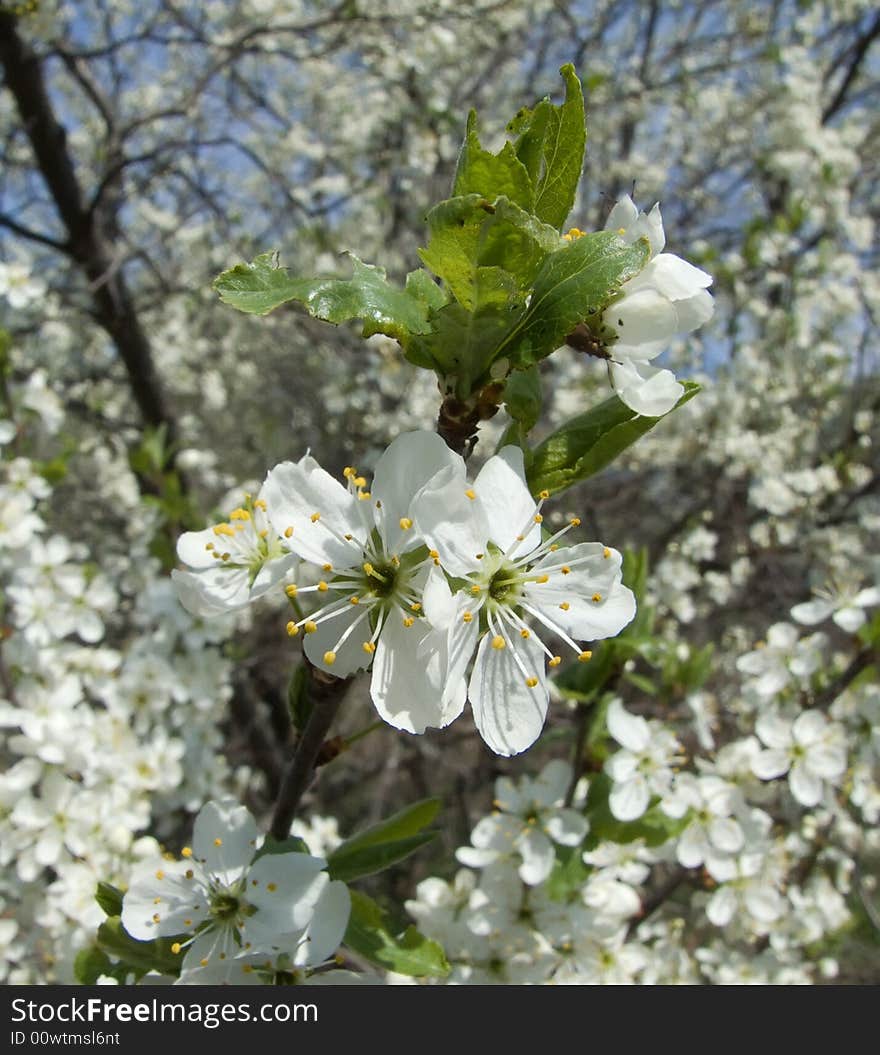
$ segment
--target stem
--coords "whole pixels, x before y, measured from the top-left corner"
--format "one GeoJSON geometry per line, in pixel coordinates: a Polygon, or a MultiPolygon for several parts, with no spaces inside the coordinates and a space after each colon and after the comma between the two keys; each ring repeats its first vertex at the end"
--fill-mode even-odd
{"type": "Polygon", "coordinates": [[[373,732],[384,727],[387,724],[381,719],[372,723],[365,728],[345,739],[344,743],[346,749],[359,740],[366,737],[373,732]]]}
{"type": "Polygon", "coordinates": [[[308,692],[313,704],[313,709],[283,778],[270,827],[270,834],[279,841],[287,838],[300,801],[311,782],[316,763],[327,733],[335,718],[351,680],[336,678],[315,667],[303,656],[309,676],[308,692]]]}

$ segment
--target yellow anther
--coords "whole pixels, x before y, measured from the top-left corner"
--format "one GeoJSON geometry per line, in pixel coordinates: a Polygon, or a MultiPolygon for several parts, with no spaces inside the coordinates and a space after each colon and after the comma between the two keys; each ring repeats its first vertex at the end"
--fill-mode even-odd
{"type": "Polygon", "coordinates": [[[584,232],[573,226],[566,234],[562,236],[564,240],[571,242],[584,236],[584,232]]]}
{"type": "Polygon", "coordinates": [[[374,568],[372,564],[368,562],[362,564],[362,568],[366,575],[371,576],[374,574],[374,568]]]}
{"type": "Polygon", "coordinates": [[[401,529],[405,531],[410,530],[413,526],[413,522],[410,518],[406,517],[402,517],[399,521],[399,525],[401,529]]]}
{"type": "Polygon", "coordinates": [[[617,229],[617,234],[621,236],[625,236],[626,234],[626,228],[622,227],[617,229]]]}
{"type": "Polygon", "coordinates": [[[213,526],[213,533],[218,536],[234,537],[234,531],[226,522],[213,526]]]}
{"type": "Polygon", "coordinates": [[[532,688],[536,687],[538,684],[538,677],[531,676],[526,679],[526,683],[527,687],[532,688]]]}
{"type": "Polygon", "coordinates": [[[362,476],[354,478],[353,482],[357,488],[365,488],[367,483],[366,478],[362,476]]]}
{"type": "Polygon", "coordinates": [[[160,922],[161,918],[159,913],[154,913],[152,917],[153,922],[158,924],[160,922]]]}
{"type": "Polygon", "coordinates": [[[549,661],[548,664],[549,667],[554,668],[560,665],[562,661],[562,657],[557,655],[552,657],[549,661]]]}
{"type": "Polygon", "coordinates": [[[473,615],[470,611],[465,611],[462,616],[462,621],[465,623],[470,623],[473,619],[473,615]]]}
{"type": "Polygon", "coordinates": [[[325,664],[331,667],[335,662],[336,658],[336,653],[332,651],[328,651],[324,653],[323,659],[325,664]]]}
{"type": "Polygon", "coordinates": [[[542,500],[546,500],[550,498],[550,493],[547,489],[540,491],[538,497],[542,500]]]}
{"type": "Polygon", "coordinates": [[[435,560],[439,559],[439,552],[433,549],[429,550],[429,557],[435,560]]]}
{"type": "Polygon", "coordinates": [[[289,539],[294,533],[294,526],[288,526],[284,532],[284,537],[289,539]]]}
{"type": "Polygon", "coordinates": [[[526,639],[530,639],[530,632],[527,628],[522,628],[520,633],[521,638],[526,639]]]}
{"type": "Polygon", "coordinates": [[[524,541],[524,536],[520,534],[516,536],[516,540],[522,542],[520,541],[524,541]]]}
{"type": "Polygon", "coordinates": [[[353,596],[349,598],[349,603],[354,606],[358,605],[360,602],[360,598],[354,594],[353,596]]]}
{"type": "Polygon", "coordinates": [[[392,555],[390,559],[390,563],[396,568],[400,566],[400,560],[396,555],[392,555]]]}
{"type": "MultiPolygon", "coordinates": [[[[194,877],[194,872],[192,869],[188,869],[185,873],[185,878],[188,880],[192,880],[194,877]]],[[[188,920],[184,922],[188,927],[192,922],[188,920]]]]}
{"type": "Polygon", "coordinates": [[[299,633],[299,628],[294,621],[289,621],[286,625],[286,630],[287,634],[291,637],[296,637],[299,633]]]}
{"type": "Polygon", "coordinates": [[[193,851],[189,846],[185,846],[181,851],[181,856],[185,858],[191,858],[193,851]]]}
{"type": "Polygon", "coordinates": [[[218,847],[222,846],[223,842],[222,838],[218,837],[216,837],[213,842],[214,842],[214,846],[220,848],[218,847]]]}
{"type": "Polygon", "coordinates": [[[346,534],[343,536],[346,541],[352,541],[353,539],[353,535],[349,533],[350,534],[346,534]]]}
{"type": "Polygon", "coordinates": [[[160,869],[156,871],[155,876],[156,879],[161,881],[165,876],[164,871],[160,869]]]}
{"type": "Polygon", "coordinates": [[[318,628],[317,624],[313,621],[310,620],[305,622],[304,627],[305,633],[310,634],[316,632],[318,628]]]}
{"type": "Polygon", "coordinates": [[[367,641],[363,643],[362,647],[364,652],[368,654],[373,654],[376,649],[376,645],[372,642],[367,641]]]}
{"type": "Polygon", "coordinates": [[[310,518],[312,523],[315,523],[319,521],[322,515],[318,512],[314,512],[310,518]]]}
{"type": "Polygon", "coordinates": [[[251,515],[249,511],[243,508],[237,508],[230,513],[230,520],[246,521],[251,519],[251,515]]]}
{"type": "Polygon", "coordinates": [[[267,508],[266,502],[262,499],[258,499],[253,502],[254,507],[259,509],[265,512],[267,508]]]}
{"type": "Polygon", "coordinates": [[[476,595],[481,594],[482,588],[479,584],[475,584],[471,586],[471,592],[476,595]]]}
{"type": "Polygon", "coordinates": [[[182,947],[179,942],[174,942],[171,946],[171,952],[176,955],[180,953],[182,947]]]}
{"type": "Polygon", "coordinates": [[[602,595],[598,592],[593,594],[591,599],[595,603],[600,603],[602,600],[602,595]]]}
{"type": "Polygon", "coordinates": [[[592,657],[592,651],[582,651],[578,656],[578,661],[583,662],[588,662],[592,657]]]}
{"type": "Polygon", "coordinates": [[[258,534],[261,539],[266,539],[269,533],[267,528],[262,530],[258,532],[258,534]]]}
{"type": "Polygon", "coordinates": [[[286,595],[290,598],[295,598],[298,593],[298,588],[295,584],[291,584],[285,587],[285,591],[286,595]]]}
{"type": "Polygon", "coordinates": [[[366,500],[371,498],[371,493],[366,491],[359,491],[357,497],[361,500],[366,500]]]}
{"type": "Polygon", "coordinates": [[[479,553],[475,555],[475,556],[477,560],[481,560],[485,558],[483,553],[479,553]]]}
{"type": "Polygon", "coordinates": [[[354,467],[348,466],[344,468],[343,473],[344,478],[349,479],[354,477],[357,475],[357,471],[354,467]]]}
{"type": "Polygon", "coordinates": [[[580,518],[576,517],[570,518],[569,524],[574,527],[580,526],[581,522],[580,518]]]}
{"type": "Polygon", "coordinates": [[[162,900],[163,900],[161,896],[158,896],[153,899],[153,903],[157,905],[161,904],[162,900]]]}
{"type": "Polygon", "coordinates": [[[413,617],[405,617],[403,620],[403,626],[407,628],[411,627],[415,621],[413,617]]]}
{"type": "Polygon", "coordinates": [[[476,493],[472,488],[468,488],[465,492],[466,497],[471,500],[476,500],[476,493]]]}
{"type": "Polygon", "coordinates": [[[231,556],[229,552],[225,552],[220,557],[221,561],[226,562],[230,561],[230,556],[231,556]]]}
{"type": "Polygon", "coordinates": [[[603,550],[603,556],[606,560],[607,559],[611,557],[611,550],[607,547],[606,546],[603,550]]]}
{"type": "Polygon", "coordinates": [[[543,515],[539,513],[537,513],[534,517],[534,522],[537,524],[541,524],[543,521],[543,515]]]}
{"type": "Polygon", "coordinates": [[[560,603],[559,608],[564,611],[568,611],[570,608],[570,604],[567,602],[564,602],[560,603]]]}
{"type": "Polygon", "coordinates": [[[333,568],[332,564],[326,563],[322,565],[322,570],[325,572],[330,572],[334,569],[333,568]]]}
{"type": "MultiPolygon", "coordinates": [[[[187,927],[191,927],[193,923],[192,919],[188,918],[184,920],[184,926],[187,927]]],[[[190,875],[190,873],[187,874],[190,875]]]]}
{"type": "Polygon", "coordinates": [[[567,566],[562,566],[560,570],[563,575],[567,575],[571,573],[571,568],[567,566]]]}
{"type": "Polygon", "coordinates": [[[501,650],[506,647],[506,643],[504,638],[500,635],[495,635],[492,640],[492,648],[496,650],[501,650]]]}
{"type": "Polygon", "coordinates": [[[207,957],[203,957],[200,961],[200,966],[205,967],[209,966],[208,965],[209,961],[207,957]]]}
{"type": "Polygon", "coordinates": [[[320,581],[317,586],[318,592],[328,592],[329,588],[328,584],[324,581],[320,581]]]}
{"type": "Polygon", "coordinates": [[[410,605],[411,610],[417,612],[421,611],[422,606],[419,602],[415,602],[410,605]]]}
{"type": "Polygon", "coordinates": [[[544,584],[548,582],[549,578],[548,574],[544,574],[535,578],[534,582],[538,584],[544,584]]]}
{"type": "Polygon", "coordinates": [[[552,552],[556,552],[560,546],[556,543],[552,543],[549,547],[549,551],[552,552]]]}
{"type": "Polygon", "coordinates": [[[206,543],[205,548],[206,550],[210,551],[214,549],[215,545],[213,541],[206,543]]]}

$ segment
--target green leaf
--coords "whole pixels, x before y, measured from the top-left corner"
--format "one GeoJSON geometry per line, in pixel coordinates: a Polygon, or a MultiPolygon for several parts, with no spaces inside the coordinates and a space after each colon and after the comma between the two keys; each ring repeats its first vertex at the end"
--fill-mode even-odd
{"type": "Polygon", "coordinates": [[[123,892],[116,887],[104,881],[98,881],[95,898],[98,904],[106,916],[120,916],[122,912],[123,896],[123,892]]]}
{"type": "Polygon", "coordinates": [[[478,300],[476,287],[480,271],[490,267],[513,277],[515,289],[525,290],[530,288],[543,262],[549,254],[559,249],[561,240],[555,229],[541,222],[505,197],[492,202],[477,193],[445,200],[431,209],[426,218],[429,230],[429,245],[418,252],[422,261],[446,283],[456,299],[469,310],[474,310],[478,300]]]}
{"type": "Polygon", "coordinates": [[[591,825],[587,843],[592,847],[605,840],[620,844],[644,839],[648,847],[659,846],[681,833],[690,823],[691,817],[689,812],[682,818],[672,818],[663,813],[656,801],[639,820],[623,822],[616,819],[610,811],[609,798],[613,785],[611,780],[604,772],[592,779],[589,787],[586,812],[591,825]]]}
{"type": "Polygon", "coordinates": [[[522,108],[507,126],[508,133],[516,136],[515,149],[517,156],[526,168],[533,186],[537,185],[541,179],[543,158],[543,148],[549,120],[554,108],[548,97],[544,98],[532,109],[522,108]]]}
{"type": "Polygon", "coordinates": [[[348,882],[380,872],[404,859],[436,838],[439,833],[432,831],[375,845],[369,845],[347,850],[343,853],[335,851],[328,860],[328,872],[332,879],[337,879],[348,882]]]}
{"type": "Polygon", "coordinates": [[[522,426],[523,434],[527,434],[535,425],[539,419],[542,407],[542,392],[540,374],[536,365],[524,371],[513,371],[506,380],[504,394],[505,404],[511,417],[522,426]]]}
{"type": "Polygon", "coordinates": [[[535,279],[528,310],[514,325],[497,354],[508,356],[515,365],[528,366],[547,356],[561,346],[577,325],[591,316],[598,317],[625,281],[637,274],[648,260],[651,251],[645,238],[628,245],[616,232],[603,231],[579,237],[546,257],[535,279]]]}
{"type": "MultiPolygon", "coordinates": [[[[544,172],[535,185],[534,213],[542,220],[561,230],[573,206],[582,172],[586,139],[584,103],[581,85],[572,65],[568,63],[559,70],[565,82],[566,94],[564,103],[558,107],[550,105],[540,116],[544,122],[540,151],[544,172]]],[[[525,152],[530,155],[526,164],[527,169],[534,166],[536,135],[525,152]]],[[[523,155],[518,148],[517,153],[523,161],[523,155]]]]}
{"type": "Polygon", "coordinates": [[[466,134],[459,156],[453,184],[453,194],[457,196],[477,194],[491,201],[501,196],[505,196],[528,212],[533,210],[533,186],[526,167],[519,159],[512,143],[506,142],[497,156],[481,147],[476,126],[476,112],[472,110],[468,117],[466,134]]]}
{"type": "Polygon", "coordinates": [[[438,310],[448,302],[448,298],[442,289],[428,272],[423,269],[418,269],[407,274],[405,286],[406,292],[421,301],[431,310],[438,310]]]}
{"type": "Polygon", "coordinates": [[[582,861],[583,846],[579,845],[574,847],[556,845],[556,859],[550,875],[546,881],[545,890],[551,900],[559,902],[569,901],[580,892],[589,873],[589,869],[582,861]]]}
{"type": "Polygon", "coordinates": [[[171,948],[175,938],[165,938],[148,941],[138,941],[130,936],[124,929],[119,917],[110,917],[99,926],[97,934],[97,943],[100,949],[109,956],[120,961],[136,973],[141,975],[153,970],[166,975],[175,975],[179,973],[182,955],[172,953],[171,948]]]}
{"type": "Polygon", "coordinates": [[[74,962],[74,977],[80,984],[91,985],[96,984],[99,977],[103,975],[111,975],[114,970],[114,965],[106,954],[96,945],[92,945],[78,952],[74,962]]]}
{"type": "MultiPolygon", "coordinates": [[[[617,456],[652,429],[663,417],[641,417],[629,408],[616,396],[612,396],[594,408],[568,422],[534,449],[528,473],[528,483],[534,495],[545,489],[553,493],[558,493],[595,474],[612,462],[617,456]]],[[[685,393],[670,413],[690,400],[701,389],[698,384],[684,381],[685,393]]]]}
{"type": "Polygon", "coordinates": [[[269,833],[255,854],[253,860],[255,861],[264,856],[271,855],[281,855],[290,853],[311,854],[308,846],[300,837],[290,836],[280,841],[269,833]]]}
{"type": "Polygon", "coordinates": [[[403,933],[395,937],[390,933],[386,916],[377,903],[360,891],[351,890],[351,914],[344,939],[344,943],[376,965],[411,977],[446,977],[450,969],[443,950],[439,944],[425,937],[413,926],[408,927],[403,933]]]}
{"type": "Polygon", "coordinates": [[[353,274],[350,279],[327,277],[295,279],[277,263],[277,253],[269,252],[260,255],[250,264],[239,264],[221,274],[212,285],[223,301],[244,312],[262,315],[289,301],[300,302],[312,316],[336,324],[355,319],[363,320],[363,337],[380,332],[403,341],[410,333],[425,333],[429,331],[427,303],[410,289],[402,290],[387,282],[384,269],[365,264],[352,254],[353,274]]]}

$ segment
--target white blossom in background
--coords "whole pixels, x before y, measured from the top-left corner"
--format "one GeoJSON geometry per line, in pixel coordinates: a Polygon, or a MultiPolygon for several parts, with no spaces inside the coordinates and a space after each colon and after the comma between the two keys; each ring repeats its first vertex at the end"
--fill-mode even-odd
{"type": "Polygon", "coordinates": [[[880,589],[876,586],[861,588],[856,584],[841,584],[822,590],[817,590],[815,599],[798,605],[791,609],[791,616],[799,623],[807,625],[817,625],[830,617],[835,624],[847,633],[854,633],[864,625],[867,619],[866,610],[880,604],[880,589]]]}
{"type": "Polygon", "coordinates": [[[577,517],[544,541],[541,536],[542,508],[550,493],[542,492],[536,503],[527,486],[521,449],[509,445],[487,460],[472,484],[468,482],[465,463],[460,457],[422,489],[414,504],[417,523],[440,568],[460,584],[453,594],[443,576],[433,574],[425,590],[425,611],[430,621],[448,633],[449,679],[460,678],[476,648],[476,657],[467,687],[477,729],[491,750],[508,757],[527,749],[541,733],[548,707],[547,668],[556,668],[563,660],[547,643],[559,638],[582,663],[590,660],[591,652],[578,643],[615,636],[635,615],[635,596],[622,582],[620,553],[600,543],[561,545],[559,540],[581,521],[577,517]]]}
{"type": "Polygon", "coordinates": [[[742,851],[745,844],[745,835],[735,815],[743,803],[741,791],[720,777],[708,774],[698,776],[683,772],[676,778],[675,795],[684,809],[690,811],[688,824],[677,837],[675,851],[678,862],[685,868],[696,868],[704,864],[712,875],[722,867],[721,862],[742,851]]]}
{"type": "Polygon", "coordinates": [[[752,760],[752,770],[761,780],[770,780],[786,775],[793,796],[804,807],[814,807],[822,801],[826,784],[837,785],[845,772],[847,760],[846,735],[843,727],[835,722],[829,722],[823,712],[807,709],[792,719],[773,712],[760,715],[756,724],[756,733],[766,748],[752,760]]]}
{"type": "Polygon", "coordinates": [[[769,699],[787,687],[793,680],[796,684],[808,678],[820,668],[826,639],[821,632],[800,640],[797,628],[788,623],[776,623],[769,627],[765,644],[739,657],[736,666],[740,672],[751,676],[749,686],[761,699],[769,699]]]}
{"type": "Polygon", "coordinates": [[[460,714],[465,702],[464,672],[450,669],[445,657],[445,637],[424,618],[422,590],[434,561],[425,554],[422,535],[415,523],[414,500],[418,491],[457,458],[435,432],[413,432],[397,437],[378,460],[371,488],[352,466],[345,469],[345,486],[325,472],[311,456],[278,465],[269,472],[263,488],[270,522],[292,552],[319,568],[323,578],[314,586],[288,587],[289,596],[299,598],[313,595],[323,604],[303,618],[288,622],[288,634],[305,632],[304,653],[314,665],[343,678],[372,664],[371,697],[381,717],[392,725],[412,733],[423,733],[427,726],[444,727],[460,714]]]}
{"type": "Polygon", "coordinates": [[[457,852],[458,861],[470,867],[484,868],[515,853],[520,859],[518,872],[522,882],[536,886],[549,876],[555,860],[554,844],[573,847],[582,843],[588,829],[588,823],[581,812],[564,805],[564,799],[572,774],[571,766],[564,761],[555,760],[546,764],[539,775],[533,779],[525,777],[517,784],[509,778],[499,777],[495,785],[496,812],[480,820],[472,833],[470,847],[462,847],[457,852]]]}
{"type": "Polygon", "coordinates": [[[658,417],[671,410],[685,391],[669,369],[658,370],[649,363],[666,348],[673,337],[691,332],[709,320],[714,312],[714,302],[708,291],[712,277],[674,254],[663,252],[666,240],[659,204],[655,204],[650,213],[639,212],[629,195],[624,195],[614,206],[606,222],[606,230],[616,230],[628,244],[646,237],[650,246],[650,259],[641,271],[622,285],[620,299],[615,300],[604,312],[603,325],[616,334],[617,340],[609,346],[609,375],[613,387],[624,403],[639,414],[658,417]]]}
{"type": "Polygon", "coordinates": [[[325,859],[299,853],[265,854],[254,859],[259,846],[257,827],[248,810],[230,799],[207,803],[196,817],[192,848],[183,848],[181,861],[146,862],[134,875],[123,901],[122,924],[131,936],[141,941],[161,937],[180,937],[171,950],[183,955],[179,984],[236,984],[255,972],[260,957],[272,958],[277,951],[286,951],[296,966],[319,965],[336,951],[347,925],[351,903],[346,885],[327,876],[325,859]]]}
{"type": "Polygon", "coordinates": [[[673,803],[672,794],[675,772],[683,759],[681,746],[674,734],[660,723],[629,713],[616,697],[609,705],[606,718],[609,733],[623,748],[610,756],[605,764],[605,770],[613,784],[609,799],[610,812],[619,820],[632,821],[643,815],[650,803],[652,796],[659,796],[664,811],[673,803]]]}

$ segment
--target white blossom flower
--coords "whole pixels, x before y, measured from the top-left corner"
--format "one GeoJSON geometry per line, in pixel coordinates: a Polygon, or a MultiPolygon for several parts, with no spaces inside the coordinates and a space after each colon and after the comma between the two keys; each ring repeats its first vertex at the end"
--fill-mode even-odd
{"type": "Polygon", "coordinates": [[[615,698],[609,705],[606,720],[609,733],[623,747],[606,761],[604,769],[614,784],[609,797],[609,806],[612,813],[619,821],[632,821],[641,816],[648,808],[653,794],[664,800],[671,797],[675,768],[682,760],[681,746],[673,734],[661,724],[627,712],[619,699],[615,698]]]}
{"type": "Polygon", "coordinates": [[[792,722],[776,713],[762,714],[756,724],[756,733],[767,748],[752,760],[752,770],[761,780],[771,780],[787,774],[791,793],[802,806],[811,807],[818,805],[822,798],[825,782],[836,783],[846,769],[847,756],[845,731],[839,723],[829,722],[822,712],[814,710],[802,711],[792,722]]]}
{"type": "Polygon", "coordinates": [[[456,855],[461,862],[471,867],[484,867],[513,852],[520,856],[519,875],[524,883],[533,886],[543,882],[549,875],[555,861],[554,843],[565,846],[577,846],[587,834],[589,824],[581,813],[562,804],[572,774],[571,765],[561,760],[553,760],[544,767],[538,777],[531,779],[525,777],[517,784],[505,777],[498,778],[495,787],[495,805],[498,811],[479,820],[472,834],[472,846],[459,848],[456,855]]]}
{"type": "Polygon", "coordinates": [[[826,639],[821,633],[799,640],[797,628],[787,623],[775,623],[768,629],[766,642],[754,650],[739,657],[736,664],[738,671],[753,676],[755,680],[750,683],[752,689],[762,698],[768,698],[776,695],[794,679],[805,679],[820,668],[821,660],[821,651],[826,639]]]}
{"type": "Polygon", "coordinates": [[[244,505],[232,511],[228,520],[201,531],[184,533],[177,543],[177,555],[189,570],[174,569],[172,575],[181,603],[194,615],[205,617],[220,615],[245,607],[266,593],[283,578],[296,562],[296,557],[272,528],[266,515],[266,503],[261,493],[255,500],[246,494],[244,505]]]}
{"type": "Polygon", "coordinates": [[[415,500],[416,520],[440,567],[453,578],[454,593],[440,571],[430,577],[424,593],[425,611],[433,624],[448,629],[449,678],[463,673],[476,647],[477,655],[467,689],[477,727],[486,744],[499,755],[514,755],[528,748],[542,731],[549,700],[545,666],[557,667],[563,660],[540,636],[535,625],[566,644],[580,661],[589,661],[591,653],[575,642],[612,637],[631,621],[635,613],[635,596],[621,582],[621,554],[597,542],[561,547],[558,540],[581,522],[576,518],[548,539],[541,541],[542,505],[549,495],[545,490],[535,502],[526,483],[521,449],[509,445],[485,463],[472,485],[468,483],[464,461],[460,458],[422,490],[415,500]]]}
{"type": "Polygon", "coordinates": [[[710,319],[714,311],[714,303],[707,289],[713,277],[673,254],[664,253],[665,235],[658,203],[648,215],[639,211],[628,194],[615,203],[606,223],[606,230],[616,230],[628,244],[645,237],[650,245],[651,257],[643,269],[621,287],[622,296],[607,308],[603,317],[603,325],[616,334],[617,340],[610,346],[609,374],[613,387],[624,403],[639,414],[659,416],[671,410],[685,390],[669,370],[657,370],[648,364],[668,345],[672,337],[690,332],[710,319]]]}
{"type": "Polygon", "coordinates": [[[172,947],[175,952],[184,952],[180,983],[245,982],[254,968],[252,957],[285,950],[295,965],[308,966],[319,964],[335,951],[347,926],[350,902],[346,884],[328,879],[326,860],[299,853],[267,854],[254,858],[258,845],[257,826],[247,809],[228,799],[206,803],[195,820],[193,847],[182,850],[182,861],[145,862],[136,870],[123,902],[122,925],[137,941],[171,936],[183,938],[172,947]]]}
{"type": "Polygon", "coordinates": [[[875,586],[861,589],[854,583],[841,583],[822,590],[816,590],[816,596],[814,600],[799,604],[791,609],[791,615],[797,622],[807,625],[815,625],[824,621],[830,617],[834,623],[847,633],[854,633],[862,627],[866,621],[865,609],[880,605],[880,588],[875,586]]]}
{"type": "Polygon", "coordinates": [[[284,462],[269,472],[263,489],[270,521],[294,554],[319,567],[324,577],[315,585],[286,588],[291,598],[313,595],[325,603],[307,616],[287,623],[292,637],[305,630],[304,650],[311,663],[342,678],[372,664],[371,696],[380,716],[394,727],[419,734],[429,726],[444,727],[461,713],[466,696],[462,672],[447,675],[446,638],[423,617],[422,590],[433,563],[414,524],[413,497],[434,475],[458,458],[434,432],[416,432],[399,435],[377,462],[371,490],[352,466],[345,469],[346,487],[334,479],[307,454],[298,463],[284,462]]]}

